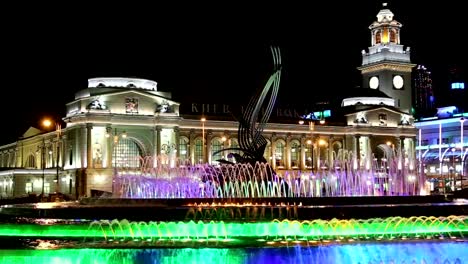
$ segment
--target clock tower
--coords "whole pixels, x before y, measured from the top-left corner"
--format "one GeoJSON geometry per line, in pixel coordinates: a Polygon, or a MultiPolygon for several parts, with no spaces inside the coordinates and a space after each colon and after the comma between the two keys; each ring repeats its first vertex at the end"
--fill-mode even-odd
{"type": "Polygon", "coordinates": [[[416,65],[411,63],[410,58],[410,47],[405,48],[400,43],[400,31],[402,24],[393,19],[394,14],[387,8],[387,4],[383,2],[383,8],[377,15],[377,21],[373,22],[369,27],[371,31],[371,45],[368,52],[362,50],[362,66],[358,67],[361,72],[363,80],[363,88],[379,90],[395,100],[395,106],[404,112],[411,113],[412,105],[412,95],[411,74],[412,68],[416,65]]]}

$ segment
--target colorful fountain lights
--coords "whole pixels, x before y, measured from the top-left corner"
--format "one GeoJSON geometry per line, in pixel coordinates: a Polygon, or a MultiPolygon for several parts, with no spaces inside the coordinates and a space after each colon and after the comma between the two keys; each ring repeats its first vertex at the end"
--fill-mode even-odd
{"type": "Polygon", "coordinates": [[[431,239],[445,237],[451,237],[462,238],[468,234],[468,216],[432,217],[418,216],[420,217],[401,218],[403,217],[376,218],[364,220],[340,220],[336,219],[328,220],[293,221],[288,220],[265,222],[247,222],[243,223],[216,221],[206,222],[130,222],[126,220],[102,220],[89,223],[41,225],[33,224],[4,224],[0,226],[0,237],[57,238],[85,238],[102,239],[106,241],[117,240],[174,241],[223,241],[227,243],[231,242],[237,244],[249,243],[253,241],[265,241],[266,243],[278,241],[309,241],[340,240],[344,239],[351,240],[367,239],[378,240],[426,238],[431,239]]]}
{"type": "Polygon", "coordinates": [[[258,162],[253,166],[246,164],[222,165],[218,166],[202,165],[172,167],[162,166],[155,168],[143,168],[136,172],[120,171],[119,175],[114,178],[114,195],[121,198],[244,198],[267,197],[320,197],[343,196],[371,196],[394,195],[417,195],[422,194],[425,181],[422,176],[417,176],[406,170],[389,169],[388,173],[383,173],[372,170],[356,170],[347,162],[343,162],[340,167],[345,169],[334,169],[315,172],[287,171],[282,175],[273,173],[270,166],[258,162]]]}

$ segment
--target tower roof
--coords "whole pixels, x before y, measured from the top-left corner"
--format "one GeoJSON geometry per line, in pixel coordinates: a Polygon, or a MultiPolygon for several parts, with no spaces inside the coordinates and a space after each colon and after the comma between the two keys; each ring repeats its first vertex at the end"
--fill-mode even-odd
{"type": "Polygon", "coordinates": [[[384,22],[389,22],[393,20],[393,18],[394,14],[387,8],[387,3],[382,3],[383,9],[381,9],[377,15],[377,21],[381,23],[384,22]]]}

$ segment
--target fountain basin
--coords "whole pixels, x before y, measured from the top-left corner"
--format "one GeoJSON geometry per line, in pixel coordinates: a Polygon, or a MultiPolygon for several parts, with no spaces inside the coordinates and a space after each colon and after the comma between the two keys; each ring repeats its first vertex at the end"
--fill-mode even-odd
{"type": "Polygon", "coordinates": [[[312,198],[271,198],[231,199],[152,199],[86,198],[76,202],[8,205],[0,207],[0,217],[7,218],[21,217],[63,219],[121,219],[123,215],[130,221],[188,221],[192,220],[239,221],[268,221],[276,219],[282,220],[287,219],[294,220],[331,219],[335,218],[344,219],[366,219],[378,217],[384,218],[394,216],[409,217],[413,216],[426,215],[430,212],[432,216],[468,215],[468,199],[454,199],[444,196],[393,196],[391,197],[334,197],[312,198]]]}

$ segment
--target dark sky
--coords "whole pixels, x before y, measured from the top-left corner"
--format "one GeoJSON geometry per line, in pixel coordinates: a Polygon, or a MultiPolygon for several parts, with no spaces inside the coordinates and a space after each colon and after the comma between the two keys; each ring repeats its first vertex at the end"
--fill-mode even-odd
{"type": "MultiPolygon", "coordinates": [[[[193,3],[176,3],[171,6],[117,4],[77,6],[46,6],[42,3],[36,6],[22,6],[5,12],[2,19],[1,78],[5,105],[2,117],[4,125],[2,143],[14,142],[29,126],[36,126],[42,116],[53,114],[63,116],[65,112],[65,103],[73,100],[75,92],[86,87],[88,77],[138,77],[158,81],[158,90],[172,92],[175,101],[230,102],[251,97],[253,90],[264,84],[270,73],[272,64],[269,45],[279,45],[283,54],[283,76],[280,87],[280,100],[292,102],[307,100],[315,95],[332,94],[361,85],[357,68],[361,63],[361,50],[370,46],[370,34],[368,27],[376,18],[383,1],[327,1],[319,4],[309,1],[264,2],[262,6],[233,1],[207,4],[193,3]]],[[[403,25],[401,43],[411,47],[413,63],[424,64],[432,71],[436,82],[445,76],[450,65],[458,65],[467,69],[467,44],[462,40],[467,37],[467,20],[462,1],[449,0],[434,2],[418,0],[414,1],[388,1],[389,8],[403,25]]]]}

